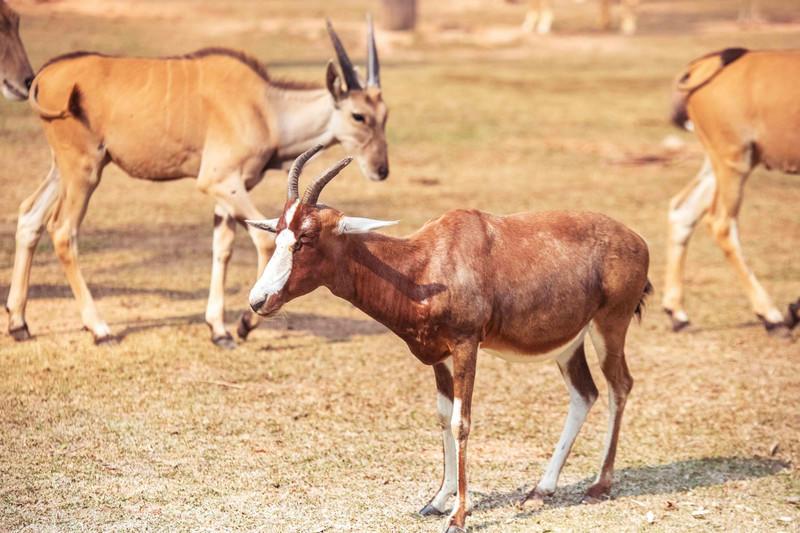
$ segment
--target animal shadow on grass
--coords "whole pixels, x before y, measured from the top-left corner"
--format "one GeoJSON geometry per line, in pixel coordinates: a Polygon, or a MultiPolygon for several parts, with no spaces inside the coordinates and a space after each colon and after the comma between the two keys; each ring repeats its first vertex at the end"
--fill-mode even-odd
{"type": "MultiPolygon", "coordinates": [[[[615,471],[612,495],[613,499],[634,496],[666,494],[678,492],[687,492],[696,488],[718,485],[731,481],[765,477],[771,476],[789,467],[788,463],[780,460],[761,457],[738,457],[734,456],[691,459],[659,465],[623,468],[615,471]]],[[[594,480],[594,475],[575,483],[558,488],[554,496],[546,500],[541,507],[524,510],[514,515],[519,518],[530,517],[547,509],[568,507],[580,505],[585,491],[594,480]]],[[[479,516],[481,511],[516,505],[528,492],[531,487],[522,486],[509,493],[494,492],[488,493],[473,493],[473,512],[479,516]]],[[[471,528],[475,531],[492,527],[501,523],[492,521],[479,524],[472,524],[471,528]]]]}

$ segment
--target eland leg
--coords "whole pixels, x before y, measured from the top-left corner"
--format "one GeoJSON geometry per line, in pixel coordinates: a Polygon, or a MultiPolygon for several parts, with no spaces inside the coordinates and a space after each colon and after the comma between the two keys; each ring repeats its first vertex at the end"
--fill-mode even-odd
{"type": "Polygon", "coordinates": [[[664,309],[671,319],[673,331],[679,331],[689,324],[688,316],[684,308],[684,277],[686,254],[689,241],[698,222],[707,211],[713,199],[715,187],[715,178],[710,160],[707,156],[699,173],[687,186],[671,199],[668,220],[669,229],[666,271],[665,288],[662,304],[664,309]]]}
{"type": "MultiPolygon", "coordinates": [[[[781,336],[788,336],[788,328],[783,316],[755,275],[746,263],[739,238],[738,225],[738,216],[743,196],[743,187],[753,165],[745,171],[719,159],[719,161],[714,161],[714,171],[717,177],[717,191],[708,217],[712,235],[739,277],[754,311],[770,334],[781,336]]],[[[744,157],[749,160],[752,156],[748,150],[744,157]]]]}
{"type": "Polygon", "coordinates": [[[47,177],[32,195],[22,202],[20,207],[16,235],[15,257],[11,281],[6,306],[9,315],[8,332],[17,341],[29,339],[30,335],[25,317],[25,311],[28,297],[31,267],[34,253],[43,231],[44,227],[52,213],[52,208],[58,199],[59,191],[59,173],[54,161],[47,177]]]}
{"type": "Polygon", "coordinates": [[[235,348],[235,342],[224,326],[224,290],[228,266],[231,256],[235,236],[236,220],[220,205],[216,205],[214,213],[214,225],[212,247],[212,268],[208,301],[205,315],[205,319],[212,332],[212,341],[219,347],[230,349],[235,348]]]}
{"type": "Polygon", "coordinates": [[[100,180],[104,166],[107,162],[104,150],[95,155],[77,152],[63,153],[57,156],[61,179],[61,187],[59,195],[59,205],[55,207],[47,228],[51,236],[56,254],[64,270],[72,291],[78,303],[84,327],[92,333],[96,345],[115,340],[108,326],[101,318],[78,264],[78,232],[89,201],[100,180]]]}
{"type": "MultiPolygon", "coordinates": [[[[215,198],[219,206],[214,211],[223,217],[220,224],[215,227],[215,243],[219,240],[220,260],[224,257],[225,244],[233,233],[229,228],[230,222],[228,218],[242,224],[248,219],[259,219],[264,218],[252,201],[240,171],[228,173],[226,178],[216,180],[201,175],[198,179],[198,188],[215,198]]],[[[214,302],[209,301],[206,318],[212,334],[212,341],[221,347],[230,348],[235,346],[232,337],[224,327],[224,281],[226,274],[228,260],[216,262],[216,257],[212,270],[212,281],[215,285],[211,289],[210,299],[215,298],[214,302]],[[213,310],[213,316],[208,312],[213,310]],[[214,268],[218,269],[215,275],[214,268]]],[[[274,245],[272,235],[248,226],[248,233],[257,250],[258,256],[257,275],[262,274],[274,245]]],[[[245,311],[240,320],[237,331],[242,340],[258,325],[258,317],[250,311],[245,311]]]]}

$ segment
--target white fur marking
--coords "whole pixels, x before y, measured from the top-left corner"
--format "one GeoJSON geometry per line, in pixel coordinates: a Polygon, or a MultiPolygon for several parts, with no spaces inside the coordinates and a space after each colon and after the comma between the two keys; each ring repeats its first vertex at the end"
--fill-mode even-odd
{"type": "Polygon", "coordinates": [[[454,437],[450,426],[453,409],[453,404],[450,399],[439,393],[437,396],[437,408],[442,426],[442,435],[444,451],[444,476],[442,485],[440,489],[431,501],[431,505],[438,510],[443,512],[448,500],[456,490],[457,486],[457,467],[456,446],[454,437]]]}
{"type": "Polygon", "coordinates": [[[290,229],[283,229],[275,239],[276,248],[261,277],[250,291],[249,300],[251,305],[256,305],[262,302],[265,298],[278,293],[282,290],[291,273],[293,256],[293,248],[297,238],[290,229]]]}

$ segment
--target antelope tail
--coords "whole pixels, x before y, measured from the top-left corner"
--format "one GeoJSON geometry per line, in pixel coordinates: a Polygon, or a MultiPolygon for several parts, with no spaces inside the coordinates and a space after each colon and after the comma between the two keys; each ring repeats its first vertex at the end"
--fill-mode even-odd
{"type": "Polygon", "coordinates": [[[637,318],[640,323],[642,316],[644,310],[647,297],[651,295],[654,291],[654,288],[652,284],[648,279],[645,286],[640,300],[636,308],[634,313],[637,318]]]}
{"type": "MultiPolygon", "coordinates": [[[[38,92],[39,86],[37,77],[30,91],[28,101],[32,109],[42,118],[48,120],[52,120],[68,118],[71,114],[69,109],[70,105],[69,101],[66,109],[56,111],[44,108],[38,103],[38,92]]],[[[77,86],[74,86],[70,93],[70,103],[74,97],[72,96],[77,90],[77,86]]]]}
{"type": "Polygon", "coordinates": [[[692,61],[678,76],[674,84],[672,99],[672,121],[677,127],[691,131],[692,127],[688,116],[687,109],[688,100],[692,93],[710,82],[727,66],[746,54],[749,50],[742,48],[729,48],[724,50],[712,53],[692,61]]]}

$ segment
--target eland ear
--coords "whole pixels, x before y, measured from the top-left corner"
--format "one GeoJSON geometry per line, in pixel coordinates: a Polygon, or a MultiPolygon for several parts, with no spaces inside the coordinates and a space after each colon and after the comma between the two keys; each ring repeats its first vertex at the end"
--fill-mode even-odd
{"type": "Polygon", "coordinates": [[[276,233],[280,217],[272,219],[256,220],[245,220],[245,223],[251,226],[256,228],[274,233],[276,233]]]}
{"type": "Polygon", "coordinates": [[[376,229],[397,224],[400,221],[388,221],[380,220],[358,217],[342,216],[339,221],[338,226],[338,232],[341,234],[351,234],[366,233],[376,229]]]}
{"type": "Polygon", "coordinates": [[[329,60],[326,71],[326,86],[329,92],[333,97],[335,102],[337,102],[343,98],[346,92],[342,86],[340,75],[333,61],[329,60]]]}

